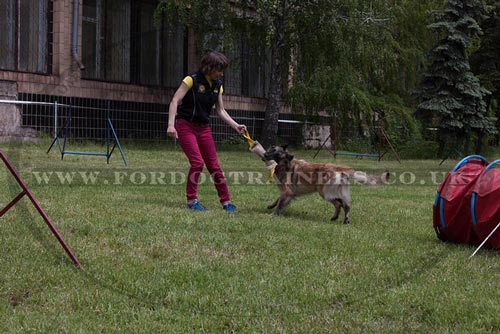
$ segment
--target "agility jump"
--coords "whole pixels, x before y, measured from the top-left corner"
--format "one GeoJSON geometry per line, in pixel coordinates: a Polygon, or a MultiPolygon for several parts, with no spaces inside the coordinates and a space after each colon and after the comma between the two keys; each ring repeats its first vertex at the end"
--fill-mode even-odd
{"type": "Polygon", "coordinates": [[[96,156],[103,156],[107,158],[107,162],[109,165],[109,161],[115,149],[118,148],[125,166],[129,165],[128,163],[119,141],[117,134],[111,120],[109,108],[109,103],[106,112],[106,152],[92,152],[72,151],[66,150],[66,147],[69,134],[69,128],[71,123],[73,106],[59,103],[56,100],[54,103],[48,102],[37,102],[10,100],[0,100],[0,103],[19,105],[26,105],[53,106],[54,110],[54,137],[47,151],[47,155],[56,143],[61,154],[61,160],[63,160],[65,154],[77,155],[96,156]],[[61,115],[59,113],[59,108],[68,108],[64,125],[62,138],[60,138],[58,121],[61,115]],[[111,143],[112,139],[115,142],[111,148],[111,143]]]}
{"type": "Polygon", "coordinates": [[[386,134],[384,130],[383,123],[381,118],[378,119],[378,142],[377,153],[358,153],[339,151],[337,149],[338,141],[338,116],[335,111],[333,121],[333,140],[332,149],[325,146],[327,141],[331,139],[331,134],[327,137],[319,147],[316,153],[313,158],[315,158],[324,147],[336,158],[337,155],[341,155],[359,157],[370,157],[377,158],[379,162],[387,152],[388,153],[387,148],[383,153],[382,148],[385,143],[394,154],[398,162],[401,163],[400,158],[394,147],[386,134]]]}
{"type": "Polygon", "coordinates": [[[0,218],[22,198],[26,195],[30,200],[33,204],[51,231],[57,239],[63,248],[71,259],[75,266],[80,267],[80,262],[71,249],[67,244],[48,216],[43,209],[38,201],[28,188],[26,184],[19,175],[12,165],[8,160],[4,153],[0,149],[0,157],[8,169],[14,177],[22,189],[22,191],[4,208],[0,212],[0,218]]]}
{"type": "Polygon", "coordinates": [[[72,151],[65,150],[69,133],[69,129],[72,119],[73,105],[63,105],[56,102],[54,104],[54,138],[46,153],[48,154],[56,143],[61,154],[61,160],[63,160],[65,154],[73,155],[102,156],[106,157],[108,163],[116,147],[118,147],[125,166],[129,165],[128,164],[111,120],[109,109],[106,112],[106,152],[94,152],[72,151]],[[58,106],[68,107],[68,111],[64,127],[63,138],[63,142],[61,145],[61,139],[59,138],[57,121],[58,119],[58,106]],[[111,148],[111,143],[112,139],[115,142],[111,148]]]}

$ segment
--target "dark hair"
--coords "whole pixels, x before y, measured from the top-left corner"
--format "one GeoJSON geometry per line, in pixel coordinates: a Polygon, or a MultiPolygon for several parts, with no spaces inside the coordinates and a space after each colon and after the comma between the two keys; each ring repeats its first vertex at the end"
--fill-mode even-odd
{"type": "Polygon", "coordinates": [[[223,54],[217,51],[212,51],[207,54],[202,58],[201,63],[201,72],[205,74],[209,74],[212,70],[216,69],[220,71],[222,71],[228,67],[229,63],[227,57],[223,54]]]}

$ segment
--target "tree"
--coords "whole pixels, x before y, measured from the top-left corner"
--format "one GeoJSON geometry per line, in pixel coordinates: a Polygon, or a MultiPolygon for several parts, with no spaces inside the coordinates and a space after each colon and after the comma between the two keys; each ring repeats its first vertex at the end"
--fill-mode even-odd
{"type": "Polygon", "coordinates": [[[471,45],[471,37],[477,36],[482,32],[476,20],[482,18],[485,12],[484,4],[479,0],[449,0],[443,10],[435,12],[436,22],[428,26],[430,30],[441,34],[442,38],[432,50],[430,55],[431,63],[421,82],[417,93],[420,101],[416,114],[431,119],[435,119],[439,122],[440,142],[439,154],[443,154],[445,142],[453,142],[458,146],[463,146],[467,154],[469,147],[469,140],[472,133],[476,133],[480,138],[483,133],[491,133],[495,131],[487,115],[486,105],[484,99],[489,93],[480,83],[471,71],[469,61],[468,50],[471,45]]]}
{"type": "MultiPolygon", "coordinates": [[[[480,24],[484,33],[481,39],[479,48],[471,56],[471,66],[475,73],[477,73],[482,83],[492,93],[486,99],[486,108],[491,111],[497,117],[496,128],[500,129],[500,109],[499,105],[500,99],[500,3],[494,0],[490,0],[491,6],[488,7],[488,17],[480,24]]],[[[496,144],[498,145],[499,139],[497,135],[496,144]]]]}
{"type": "Polygon", "coordinates": [[[303,110],[310,115],[320,111],[337,112],[340,126],[338,132],[345,142],[358,140],[366,142],[377,113],[385,111],[384,127],[399,144],[409,140],[416,140],[420,137],[417,124],[412,115],[414,102],[410,92],[414,90],[417,81],[416,68],[421,53],[435,40],[426,27],[429,22],[427,11],[436,7],[436,0],[424,0],[418,1],[398,0],[394,1],[338,1],[303,9],[307,14],[294,17],[295,31],[292,45],[296,45],[298,70],[287,99],[293,110],[303,110]]]}
{"type": "Polygon", "coordinates": [[[283,79],[283,71],[285,60],[285,41],[286,27],[289,11],[289,4],[287,0],[279,0],[275,1],[259,1],[260,24],[264,23],[266,26],[270,26],[270,36],[269,36],[271,52],[271,78],[265,115],[264,124],[260,139],[263,146],[268,147],[277,143],[277,138],[279,122],[279,116],[282,104],[283,89],[282,77],[283,79]]]}

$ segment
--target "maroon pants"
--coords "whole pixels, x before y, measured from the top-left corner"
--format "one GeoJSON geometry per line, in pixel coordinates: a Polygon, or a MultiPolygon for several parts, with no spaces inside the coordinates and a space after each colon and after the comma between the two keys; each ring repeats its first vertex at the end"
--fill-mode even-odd
{"type": "Polygon", "coordinates": [[[178,141],[189,161],[190,167],[187,179],[186,192],[186,196],[188,201],[197,199],[198,184],[201,173],[205,164],[214,182],[221,203],[228,202],[230,198],[225,178],[218,162],[215,146],[212,135],[210,125],[196,125],[181,119],[176,121],[176,128],[178,135],[178,141]]]}

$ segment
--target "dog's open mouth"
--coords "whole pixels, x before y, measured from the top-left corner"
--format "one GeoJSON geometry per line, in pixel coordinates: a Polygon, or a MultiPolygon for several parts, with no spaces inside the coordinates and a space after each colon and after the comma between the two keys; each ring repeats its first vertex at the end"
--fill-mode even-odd
{"type": "Polygon", "coordinates": [[[283,158],[282,156],[284,152],[285,151],[280,151],[280,149],[274,146],[270,148],[264,153],[263,158],[264,161],[270,161],[275,160],[273,161],[279,162],[279,160],[283,158]]]}

